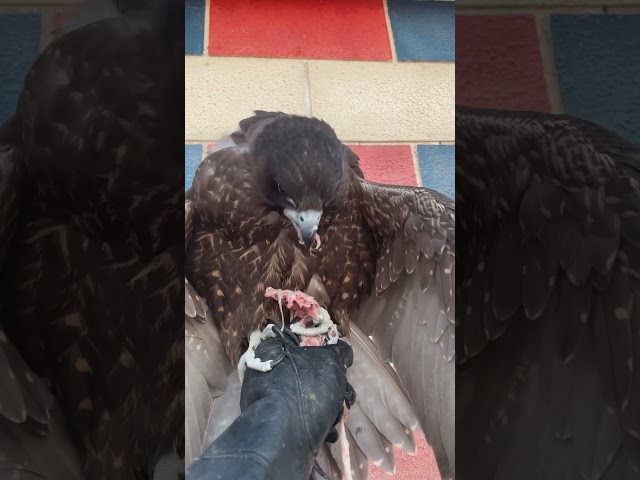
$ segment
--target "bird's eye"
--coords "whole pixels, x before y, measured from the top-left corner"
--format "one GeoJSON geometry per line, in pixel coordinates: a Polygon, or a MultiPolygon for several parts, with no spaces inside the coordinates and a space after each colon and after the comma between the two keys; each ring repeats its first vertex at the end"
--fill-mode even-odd
{"type": "Polygon", "coordinates": [[[280,184],[277,184],[277,188],[280,194],[285,195],[285,193],[280,184]]]}

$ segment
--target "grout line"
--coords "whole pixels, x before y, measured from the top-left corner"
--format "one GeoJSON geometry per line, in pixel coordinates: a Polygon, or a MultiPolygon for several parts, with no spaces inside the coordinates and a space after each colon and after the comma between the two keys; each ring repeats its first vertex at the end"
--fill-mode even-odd
{"type": "MultiPolygon", "coordinates": [[[[358,63],[381,64],[388,64],[393,63],[386,60],[378,60],[356,59],[342,58],[338,59],[334,58],[309,58],[285,57],[252,56],[252,55],[243,56],[235,55],[208,55],[209,58],[227,58],[244,60],[249,59],[280,60],[278,61],[300,61],[323,62],[341,62],[358,63]]],[[[455,60],[453,61],[407,61],[395,62],[399,65],[430,64],[431,65],[455,65],[455,60]]],[[[202,57],[202,55],[196,54],[185,54],[185,56],[198,57],[202,57]]]]}
{"type": "Polygon", "coordinates": [[[210,14],[210,0],[204,0],[205,5],[204,18],[204,27],[203,50],[202,55],[206,56],[208,55],[209,41],[210,14]]]}
{"type": "Polygon", "coordinates": [[[412,144],[411,147],[414,168],[416,179],[418,186],[423,187],[423,182],[420,168],[418,152],[417,151],[417,144],[412,144]]]}
{"type": "Polygon", "coordinates": [[[398,62],[396,53],[394,36],[388,9],[388,4],[387,0],[383,0],[383,4],[385,15],[386,26],[389,39],[392,57],[392,63],[396,63],[398,62]]]}
{"type": "Polygon", "coordinates": [[[305,79],[305,98],[307,106],[307,113],[309,117],[313,116],[312,104],[311,89],[310,83],[309,64],[309,60],[304,60],[303,63],[304,67],[305,79]]]}
{"type": "Polygon", "coordinates": [[[548,14],[539,13],[534,15],[536,26],[537,34],[545,81],[547,88],[547,94],[551,107],[553,113],[563,113],[564,109],[555,62],[553,43],[548,14]]]}

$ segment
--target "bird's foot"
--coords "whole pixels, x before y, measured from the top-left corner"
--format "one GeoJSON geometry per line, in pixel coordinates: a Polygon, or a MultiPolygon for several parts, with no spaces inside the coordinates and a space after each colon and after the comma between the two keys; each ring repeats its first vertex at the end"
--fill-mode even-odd
{"type": "Polygon", "coordinates": [[[251,333],[249,340],[249,347],[245,353],[240,358],[238,366],[238,371],[241,383],[247,367],[258,371],[265,372],[270,371],[272,366],[272,361],[263,361],[255,356],[255,351],[259,344],[266,339],[276,337],[276,335],[273,331],[274,325],[270,324],[261,331],[257,329],[251,333]]]}
{"type": "Polygon", "coordinates": [[[308,326],[309,322],[307,319],[291,324],[290,329],[293,333],[302,337],[301,341],[301,345],[306,346],[314,346],[328,344],[336,344],[339,338],[337,327],[332,321],[326,309],[320,307],[318,318],[320,323],[313,327],[305,326],[305,322],[308,326]],[[308,337],[318,337],[321,342],[310,342],[308,337]],[[326,334],[328,338],[325,343],[324,335],[326,334]]]}

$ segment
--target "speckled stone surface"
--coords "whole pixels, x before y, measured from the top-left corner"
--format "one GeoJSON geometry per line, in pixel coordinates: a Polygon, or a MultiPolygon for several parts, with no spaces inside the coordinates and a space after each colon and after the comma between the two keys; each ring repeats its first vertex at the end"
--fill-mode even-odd
{"type": "Polygon", "coordinates": [[[473,16],[457,15],[456,20],[456,103],[470,106],[519,110],[550,111],[550,103],[548,99],[534,16],[530,15],[483,15],[473,16]]]}
{"type": "Polygon", "coordinates": [[[640,144],[640,15],[552,15],[550,19],[556,66],[565,112],[593,121],[620,134],[630,140],[640,144]]]}
{"type": "Polygon", "coordinates": [[[304,64],[300,61],[290,60],[242,58],[229,58],[198,56],[186,56],[185,61],[185,139],[189,141],[198,141],[217,140],[231,133],[237,126],[238,121],[251,115],[254,110],[271,110],[302,114],[308,114],[307,95],[304,64]]]}
{"type": "Polygon", "coordinates": [[[209,55],[252,56],[263,57],[379,60],[392,60],[391,52],[382,0],[363,1],[359,0],[332,1],[316,0],[295,1],[265,0],[257,2],[253,0],[211,0],[210,9],[209,55]]]}
{"type": "Polygon", "coordinates": [[[452,199],[455,199],[455,145],[418,145],[417,150],[423,186],[440,192],[452,199]]]}
{"type": "Polygon", "coordinates": [[[14,113],[18,98],[23,85],[25,76],[39,52],[41,23],[40,16],[35,14],[8,14],[0,13],[0,45],[3,51],[0,57],[0,101],[0,124],[7,120],[14,113]]]}
{"type": "Polygon", "coordinates": [[[454,111],[455,65],[447,63],[403,62],[397,63],[316,61],[309,64],[310,97],[313,115],[322,118],[334,127],[340,138],[346,142],[357,142],[361,141],[386,142],[455,141],[454,111]]]}
{"type": "Polygon", "coordinates": [[[400,0],[388,0],[389,19],[391,23],[397,59],[401,61],[455,61],[455,2],[432,1],[400,0]]]}

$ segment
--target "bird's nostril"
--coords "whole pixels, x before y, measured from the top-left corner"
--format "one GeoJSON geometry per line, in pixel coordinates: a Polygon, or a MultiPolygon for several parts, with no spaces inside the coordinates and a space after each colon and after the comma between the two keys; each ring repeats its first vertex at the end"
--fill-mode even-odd
{"type": "Polygon", "coordinates": [[[300,217],[300,221],[303,222],[304,222],[304,219],[301,215],[300,217]]]}

